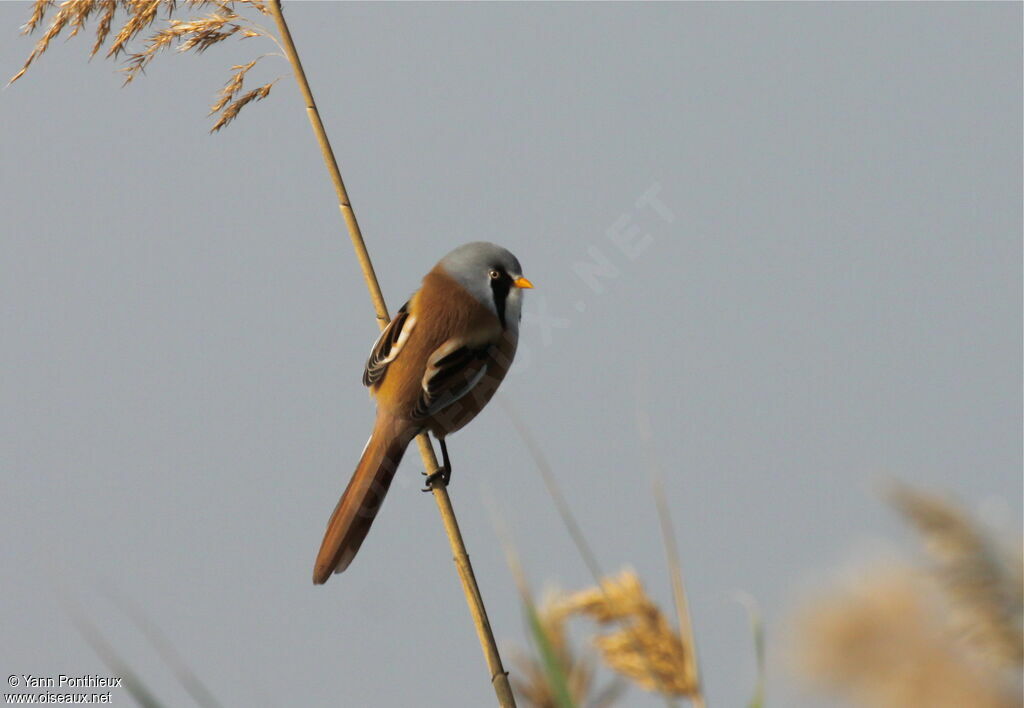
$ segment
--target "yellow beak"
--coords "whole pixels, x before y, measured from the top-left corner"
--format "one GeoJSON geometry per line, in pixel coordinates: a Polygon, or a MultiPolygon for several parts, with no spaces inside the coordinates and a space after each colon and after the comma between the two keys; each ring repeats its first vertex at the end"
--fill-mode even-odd
{"type": "Polygon", "coordinates": [[[534,288],[533,283],[526,278],[521,276],[512,282],[515,287],[526,289],[530,289],[534,288]]]}

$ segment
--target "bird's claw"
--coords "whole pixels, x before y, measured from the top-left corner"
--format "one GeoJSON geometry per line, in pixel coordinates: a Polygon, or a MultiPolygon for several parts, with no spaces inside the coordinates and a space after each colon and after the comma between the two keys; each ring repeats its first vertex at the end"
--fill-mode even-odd
{"type": "Polygon", "coordinates": [[[424,492],[431,492],[439,481],[442,487],[447,487],[451,476],[451,471],[450,467],[440,467],[432,473],[428,474],[425,471],[421,473],[426,476],[425,481],[425,487],[421,490],[424,492]]]}

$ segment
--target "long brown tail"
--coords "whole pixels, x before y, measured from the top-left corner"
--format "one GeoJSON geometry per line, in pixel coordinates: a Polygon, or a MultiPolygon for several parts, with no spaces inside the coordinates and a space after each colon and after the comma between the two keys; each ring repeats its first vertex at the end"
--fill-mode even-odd
{"type": "Polygon", "coordinates": [[[354,558],[368,532],[385,496],[402,457],[415,431],[409,430],[409,425],[380,411],[370,439],[348,485],[340,499],[328,523],[314,568],[313,580],[316,585],[326,582],[332,574],[344,571],[354,558]]]}

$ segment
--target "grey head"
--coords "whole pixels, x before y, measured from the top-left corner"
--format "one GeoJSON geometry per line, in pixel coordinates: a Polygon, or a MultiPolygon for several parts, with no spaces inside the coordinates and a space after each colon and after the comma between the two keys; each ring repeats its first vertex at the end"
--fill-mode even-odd
{"type": "Polygon", "coordinates": [[[461,246],[447,254],[439,263],[445,272],[459,283],[475,298],[494,312],[505,327],[518,327],[521,314],[522,289],[532,288],[532,284],[523,277],[521,266],[517,258],[506,249],[490,242],[473,242],[461,246]]]}

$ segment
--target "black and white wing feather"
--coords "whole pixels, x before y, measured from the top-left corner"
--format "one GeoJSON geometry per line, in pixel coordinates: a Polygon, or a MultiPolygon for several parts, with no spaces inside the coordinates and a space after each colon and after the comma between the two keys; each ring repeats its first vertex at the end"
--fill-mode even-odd
{"type": "Polygon", "coordinates": [[[362,381],[365,386],[371,386],[380,380],[384,375],[388,366],[399,353],[407,340],[416,322],[416,318],[409,314],[409,302],[406,302],[395,315],[387,326],[382,332],[373,346],[365,366],[362,381]]]}
{"type": "Polygon", "coordinates": [[[449,340],[432,354],[428,362],[422,382],[422,392],[412,414],[414,420],[426,418],[435,414],[460,399],[472,390],[486,374],[488,357],[490,353],[491,346],[476,348],[463,345],[457,340],[449,340]]]}

